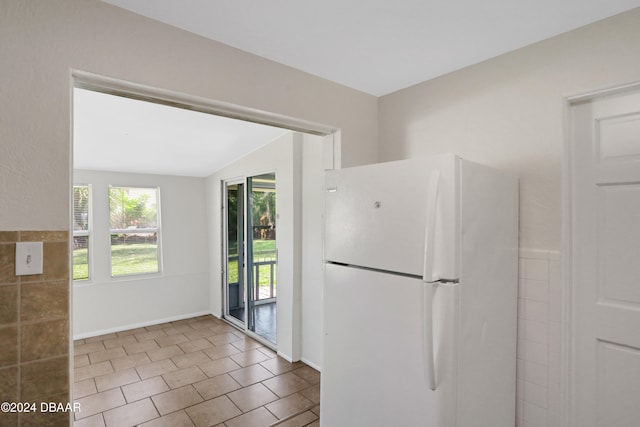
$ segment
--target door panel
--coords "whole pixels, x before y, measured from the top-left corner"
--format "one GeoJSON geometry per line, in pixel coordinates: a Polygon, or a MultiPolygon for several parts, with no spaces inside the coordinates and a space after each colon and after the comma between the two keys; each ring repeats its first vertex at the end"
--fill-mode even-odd
{"type": "Polygon", "coordinates": [[[572,167],[571,187],[572,233],[572,303],[573,313],[570,348],[573,366],[570,387],[573,427],[636,427],[640,416],[640,305],[640,264],[637,257],[640,252],[640,149],[640,92],[622,94],[599,98],[573,105],[571,109],[572,131],[572,167]]]}
{"type": "Polygon", "coordinates": [[[598,367],[597,371],[598,381],[597,387],[598,391],[598,426],[618,427],[637,426],[640,419],[640,406],[637,401],[640,394],[640,350],[600,341],[598,351],[598,367]]]}
{"type": "Polygon", "coordinates": [[[225,208],[226,214],[225,232],[226,236],[225,249],[225,293],[226,297],[225,316],[233,322],[244,324],[245,320],[245,294],[244,249],[244,183],[227,183],[225,192],[226,196],[225,208]]]}
{"type": "Polygon", "coordinates": [[[599,155],[601,160],[620,158],[640,155],[640,145],[632,136],[640,133],[640,113],[614,115],[600,119],[596,122],[597,128],[597,137],[596,142],[599,155]]]}
{"type": "Polygon", "coordinates": [[[640,219],[637,215],[640,211],[640,185],[625,185],[610,185],[598,187],[598,201],[601,211],[598,227],[598,257],[600,261],[600,266],[598,282],[600,300],[606,299],[638,304],[636,309],[640,309],[640,287],[637,282],[640,277],[640,264],[638,260],[638,242],[640,242],[640,219]]]}
{"type": "Polygon", "coordinates": [[[270,173],[247,178],[248,207],[247,212],[247,299],[249,303],[248,322],[247,328],[258,335],[274,344],[276,343],[276,284],[277,280],[276,269],[276,178],[275,173],[270,173]]]}

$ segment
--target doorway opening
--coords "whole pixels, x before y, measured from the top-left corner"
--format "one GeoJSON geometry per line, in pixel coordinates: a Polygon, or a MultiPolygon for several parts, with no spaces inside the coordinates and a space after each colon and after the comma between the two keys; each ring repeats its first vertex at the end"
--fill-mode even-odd
{"type": "MultiPolygon", "coordinates": [[[[216,202],[193,194],[198,185],[171,191],[154,182],[135,182],[128,176],[125,180],[106,178],[98,185],[89,185],[91,207],[87,207],[89,229],[76,230],[79,236],[78,253],[84,248],[80,234],[89,232],[86,267],[88,278],[82,282],[74,282],[73,290],[74,320],[71,339],[81,339],[183,318],[199,314],[210,314],[230,320],[224,316],[225,282],[208,273],[221,271],[220,244],[209,254],[209,242],[219,242],[222,218],[213,213],[213,226],[207,219],[194,221],[194,212],[203,212],[208,202],[214,212],[225,200],[218,192],[221,186],[207,194],[216,196],[216,202]],[[166,232],[162,234],[162,271],[129,281],[111,276],[109,211],[108,185],[161,188],[163,213],[160,219],[166,232]],[[165,209],[173,200],[189,197],[177,216],[165,209]],[[139,305],[139,294],[154,300],[152,304],[139,305]],[[182,268],[173,273],[170,268],[182,268]]],[[[272,126],[286,131],[301,132],[293,145],[299,147],[305,142],[305,153],[312,153],[316,146],[321,147],[302,170],[309,171],[305,179],[322,175],[322,170],[340,166],[340,134],[338,129],[285,116],[113,79],[73,70],[73,90],[172,108],[176,111],[189,111],[223,119],[235,119],[248,124],[272,126]],[[318,139],[315,144],[307,144],[307,138],[318,139]]],[[[254,252],[253,264],[259,266],[240,285],[241,295],[246,295],[249,277],[256,281],[253,318],[249,318],[253,329],[265,336],[263,344],[279,341],[278,350],[292,360],[299,360],[301,336],[300,281],[294,277],[294,264],[298,270],[300,261],[293,258],[300,250],[293,238],[300,234],[287,228],[292,219],[287,215],[281,225],[280,258],[284,273],[277,277],[277,259],[258,258],[254,252]],[[278,335],[263,333],[261,327],[269,309],[283,320],[278,335]],[[288,292],[278,293],[278,278],[280,287],[288,292]],[[260,285],[268,277],[268,286],[260,285]]],[[[90,148],[81,146],[80,135],[75,128],[80,103],[74,98],[73,166],[78,166],[75,156],[84,151],[93,154],[94,159],[103,159],[115,153],[118,169],[134,158],[140,158],[146,166],[156,166],[163,153],[169,166],[174,167],[183,154],[195,152],[184,148],[186,132],[182,132],[175,142],[181,149],[180,155],[170,154],[164,143],[155,142],[151,149],[144,149],[135,156],[127,155],[135,146],[133,133],[124,134],[128,139],[123,149],[115,147],[116,137],[90,148]]],[[[311,248],[304,253],[314,260],[307,265],[317,270],[320,258],[319,221],[301,231],[313,235],[305,240],[311,248]]],[[[257,227],[267,227],[265,238],[259,229],[256,244],[273,245],[277,228],[276,207],[269,206],[271,216],[263,226],[259,215],[254,222],[257,227]],[[274,238],[269,237],[269,227],[273,227],[274,238]]],[[[303,296],[313,302],[306,305],[313,319],[306,322],[310,334],[320,336],[319,319],[312,310],[320,297],[321,287],[314,284],[303,296]]],[[[175,170],[160,173],[147,170],[110,170],[140,178],[147,174],[179,176],[180,180],[205,178],[209,175],[190,176],[175,170]]],[[[272,189],[258,176],[252,176],[252,187],[257,195],[275,194],[275,175],[272,171],[272,189]]],[[[292,198],[303,199],[306,207],[323,199],[320,190],[287,197],[285,207],[291,208],[292,198]]],[[[292,193],[290,172],[276,168],[283,188],[282,195],[292,193]]],[[[211,155],[198,157],[190,162],[191,167],[200,164],[203,159],[220,157],[211,155]]],[[[250,186],[246,177],[241,183],[245,202],[250,186]]],[[[90,184],[90,179],[81,177],[77,184],[90,184]]],[[[80,167],[85,172],[95,169],[90,165],[80,167]]],[[[131,115],[125,115],[133,122],[140,122],[131,115]]],[[[270,172],[268,166],[256,172],[270,172]]],[[[248,222],[240,228],[246,234],[248,222]]],[[[103,118],[113,119],[112,115],[101,114],[103,118]]],[[[103,129],[93,124],[88,129],[103,129]]],[[[106,130],[113,131],[115,126],[106,126],[106,130]]],[[[121,113],[121,109],[116,108],[109,111],[121,113]]],[[[166,124],[171,120],[155,120],[166,124]]],[[[247,311],[249,300],[243,302],[247,311]]],[[[95,136],[106,136],[106,131],[95,136]]],[[[70,230],[76,228],[70,221],[70,230]]],[[[320,276],[314,272],[313,280],[320,276]]],[[[241,146],[236,140],[232,145],[241,146]]],[[[194,126],[183,129],[195,130],[194,126]]]]}
{"type": "Polygon", "coordinates": [[[225,317],[238,326],[254,333],[274,346],[276,345],[277,280],[276,207],[276,173],[268,173],[225,183],[225,237],[223,251],[225,258],[225,317]]]}

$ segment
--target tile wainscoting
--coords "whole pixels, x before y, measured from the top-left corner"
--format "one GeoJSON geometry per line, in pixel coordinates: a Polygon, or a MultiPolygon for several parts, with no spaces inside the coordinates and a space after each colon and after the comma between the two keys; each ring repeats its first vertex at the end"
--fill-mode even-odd
{"type": "Polygon", "coordinates": [[[560,427],[560,337],[561,291],[560,254],[556,251],[528,249],[521,249],[519,256],[518,340],[517,359],[517,427],[560,427]]]}
{"type": "Polygon", "coordinates": [[[0,402],[34,402],[38,405],[36,413],[0,413],[0,426],[69,426],[70,414],[63,412],[41,413],[40,402],[53,402],[68,403],[70,395],[69,382],[69,349],[70,345],[69,326],[69,240],[67,231],[0,231],[0,402]],[[15,276],[15,252],[16,242],[43,241],[43,275],[15,276]]]}

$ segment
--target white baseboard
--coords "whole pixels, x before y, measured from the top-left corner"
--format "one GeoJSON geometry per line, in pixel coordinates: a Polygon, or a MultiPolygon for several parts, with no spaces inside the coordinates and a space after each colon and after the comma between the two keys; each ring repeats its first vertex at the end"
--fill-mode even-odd
{"type": "Polygon", "coordinates": [[[282,358],[290,363],[293,363],[293,359],[290,356],[278,351],[276,355],[282,358]]]}
{"type": "Polygon", "coordinates": [[[301,361],[307,365],[311,367],[319,372],[321,372],[321,367],[319,366],[315,363],[311,362],[308,360],[304,358],[301,358],[301,361]]]}
{"type": "Polygon", "coordinates": [[[94,337],[127,330],[175,321],[196,317],[206,315],[213,315],[213,313],[209,311],[202,311],[193,313],[185,314],[164,318],[138,323],[120,326],[101,330],[82,333],[73,335],[73,340],[76,340],[94,337]]]}

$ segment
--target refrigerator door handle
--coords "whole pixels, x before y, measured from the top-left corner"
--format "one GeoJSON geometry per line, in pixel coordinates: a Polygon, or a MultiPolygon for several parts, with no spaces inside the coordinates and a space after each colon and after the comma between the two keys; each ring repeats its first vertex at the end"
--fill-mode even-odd
{"type": "Polygon", "coordinates": [[[427,283],[438,281],[439,277],[435,276],[433,270],[435,247],[435,237],[437,217],[437,209],[440,178],[440,171],[436,170],[431,173],[428,185],[427,204],[426,218],[423,269],[423,281],[427,283]]]}
{"type": "Polygon", "coordinates": [[[426,363],[426,377],[428,385],[431,390],[436,390],[435,361],[434,329],[433,308],[434,293],[438,283],[425,283],[424,290],[424,335],[423,340],[426,363]]]}
{"type": "Polygon", "coordinates": [[[438,197],[440,178],[440,172],[437,169],[430,174],[428,186],[426,219],[425,236],[424,262],[423,267],[424,297],[423,309],[424,311],[424,335],[423,339],[426,367],[426,377],[430,390],[436,390],[434,345],[433,304],[434,293],[437,283],[433,283],[440,279],[434,275],[433,269],[435,246],[435,239],[437,208],[438,197]]]}

